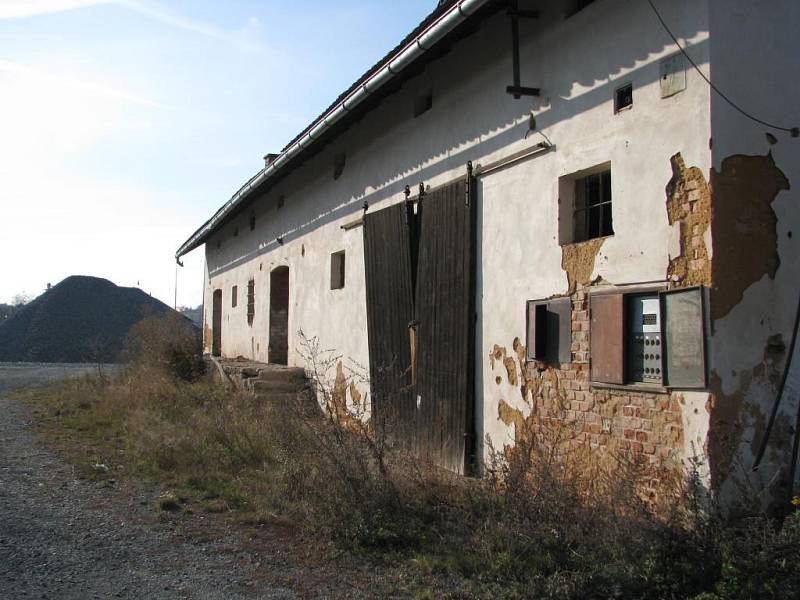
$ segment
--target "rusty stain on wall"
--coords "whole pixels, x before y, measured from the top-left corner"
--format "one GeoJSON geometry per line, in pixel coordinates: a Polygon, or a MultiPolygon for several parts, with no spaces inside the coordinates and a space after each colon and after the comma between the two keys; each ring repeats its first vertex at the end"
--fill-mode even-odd
{"type": "MultiPolygon", "coordinates": [[[[746,398],[753,384],[757,383],[770,389],[773,397],[777,392],[782,375],[782,369],[786,351],[781,333],[769,337],[765,344],[763,358],[752,370],[742,371],[738,388],[733,393],[725,394],[722,389],[721,378],[715,370],[712,374],[710,384],[712,393],[708,451],[713,485],[718,486],[730,475],[734,466],[734,459],[743,439],[745,425],[752,428],[752,434],[748,441],[751,454],[755,456],[766,432],[767,418],[760,405],[746,402],[746,398]],[[747,423],[742,422],[746,416],[747,423]]],[[[791,435],[789,421],[785,415],[778,415],[768,446],[770,459],[780,463],[778,451],[787,451],[790,446],[791,435]]]]}
{"type": "Polygon", "coordinates": [[[669,261],[667,277],[671,284],[683,286],[709,285],[711,281],[711,268],[704,236],[711,223],[711,188],[706,181],[702,171],[696,167],[687,168],[681,154],[677,153],[670,159],[673,175],[666,188],[667,198],[666,206],[670,225],[678,224],[680,231],[680,254],[669,261]]]}
{"type": "Polygon", "coordinates": [[[331,417],[337,422],[343,426],[352,429],[358,429],[364,425],[349,412],[347,405],[347,389],[348,391],[347,379],[344,373],[342,361],[338,361],[336,368],[336,377],[330,393],[330,400],[329,404],[326,408],[331,417]]]}
{"type": "Polygon", "coordinates": [[[742,382],[737,390],[729,394],[724,394],[722,388],[722,380],[715,370],[711,375],[709,385],[711,391],[709,429],[708,436],[707,453],[709,460],[712,487],[718,488],[719,484],[727,478],[732,468],[734,457],[742,435],[742,425],[740,421],[745,392],[749,388],[750,378],[750,373],[742,373],[742,382]]]}
{"type": "Polygon", "coordinates": [[[594,269],[596,257],[605,240],[604,238],[571,244],[562,245],[562,269],[566,272],[568,279],[568,294],[574,294],[577,284],[588,285],[590,282],[592,273],[594,269]]]}
{"type": "Polygon", "coordinates": [[[712,242],[713,250],[712,273],[711,315],[712,321],[723,318],[741,301],[745,290],[766,275],[773,279],[780,264],[777,247],[777,217],[772,207],[772,203],[780,191],[790,189],[789,181],[775,164],[772,153],[762,156],[733,155],[724,159],[720,172],[712,171],[711,182],[713,190],[712,223],[712,242]]]}
{"type": "Polygon", "coordinates": [[[492,369],[494,369],[496,361],[500,360],[505,356],[506,352],[505,348],[502,348],[495,344],[492,350],[489,355],[489,358],[492,369]]]}
{"type": "Polygon", "coordinates": [[[521,411],[511,406],[504,400],[500,399],[498,406],[498,417],[505,425],[510,426],[514,425],[515,429],[515,443],[518,443],[522,440],[517,436],[522,436],[526,428],[525,426],[526,420],[521,411]]]}
{"type": "Polygon", "coordinates": [[[516,363],[513,357],[507,357],[509,356],[503,358],[503,363],[505,367],[509,384],[513,386],[517,386],[517,376],[516,363]]]}

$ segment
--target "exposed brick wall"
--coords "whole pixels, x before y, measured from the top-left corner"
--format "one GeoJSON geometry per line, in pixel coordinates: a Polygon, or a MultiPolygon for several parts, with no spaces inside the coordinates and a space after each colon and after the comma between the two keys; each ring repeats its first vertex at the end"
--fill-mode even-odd
{"type": "MultiPolygon", "coordinates": [[[[515,442],[532,435],[545,439],[549,431],[557,429],[567,432],[567,437],[559,443],[563,449],[591,449],[601,460],[626,455],[654,468],[654,472],[679,467],[683,444],[683,430],[680,395],[648,392],[629,386],[619,389],[592,388],[590,383],[589,354],[590,325],[588,288],[579,284],[572,296],[572,340],[571,349],[572,361],[557,368],[541,363],[525,363],[525,349],[517,338],[513,343],[522,382],[518,389],[529,409],[519,410],[504,400],[499,401],[498,416],[505,424],[515,427],[515,442]]],[[[496,374],[506,375],[506,383],[512,383],[506,348],[495,346],[490,356],[496,374]]]]}

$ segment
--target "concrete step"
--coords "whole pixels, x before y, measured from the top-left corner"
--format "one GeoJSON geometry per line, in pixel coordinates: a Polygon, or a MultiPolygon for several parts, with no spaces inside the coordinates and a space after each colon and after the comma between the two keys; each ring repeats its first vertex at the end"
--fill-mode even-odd
{"type": "Polygon", "coordinates": [[[297,367],[269,367],[260,370],[258,377],[258,381],[283,382],[306,382],[305,369],[297,367]]]}
{"type": "Polygon", "coordinates": [[[310,385],[307,381],[293,378],[286,380],[279,379],[263,380],[259,379],[248,382],[254,392],[259,395],[263,394],[284,393],[298,393],[309,389],[310,385]]]}
{"type": "Polygon", "coordinates": [[[256,393],[255,398],[259,401],[275,407],[283,407],[293,409],[304,409],[313,404],[316,404],[308,393],[287,393],[271,392],[269,393],[256,393]]]}

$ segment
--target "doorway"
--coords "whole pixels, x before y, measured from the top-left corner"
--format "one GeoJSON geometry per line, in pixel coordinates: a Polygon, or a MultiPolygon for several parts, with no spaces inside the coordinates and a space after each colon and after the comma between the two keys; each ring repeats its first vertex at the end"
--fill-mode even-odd
{"type": "Polygon", "coordinates": [[[288,346],[290,274],[289,266],[281,266],[272,271],[270,277],[270,299],[269,332],[268,362],[273,364],[288,365],[288,346]]]}
{"type": "Polygon", "coordinates": [[[222,326],[222,314],[223,300],[222,289],[214,290],[213,297],[212,320],[212,355],[216,357],[221,356],[222,326]]]}

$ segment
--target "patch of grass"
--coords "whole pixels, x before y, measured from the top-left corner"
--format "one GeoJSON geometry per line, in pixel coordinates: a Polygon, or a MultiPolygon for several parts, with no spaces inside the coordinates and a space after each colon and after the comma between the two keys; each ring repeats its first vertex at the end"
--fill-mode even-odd
{"type": "Polygon", "coordinates": [[[175,493],[168,491],[163,493],[156,499],[156,504],[160,511],[175,512],[181,510],[182,505],[181,500],[175,493]]]}
{"type": "Polygon", "coordinates": [[[697,511],[691,484],[664,476],[657,506],[642,493],[654,474],[622,455],[612,464],[596,464],[588,454],[563,450],[562,438],[523,437],[515,448],[496,454],[482,478],[465,480],[416,461],[384,439],[360,418],[345,415],[332,387],[324,385],[317,371],[316,378],[326,417],[306,410],[277,410],[249,396],[227,391],[203,381],[188,382],[144,363],[107,381],[78,380],[27,393],[47,431],[83,449],[78,455],[88,468],[100,463],[155,479],[172,492],[157,498],[158,510],[188,511],[194,506],[206,512],[231,514],[248,523],[293,522],[335,544],[336,548],[380,562],[404,566],[410,596],[418,598],[520,599],[525,598],[695,598],[699,600],[800,597],[800,514],[793,514],[782,526],[762,516],[728,523],[714,513],[697,511]]]}

